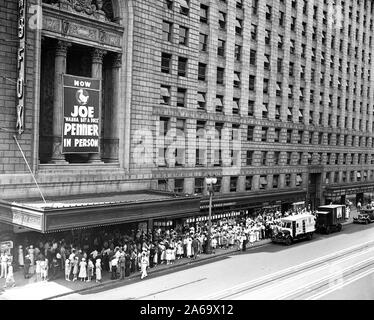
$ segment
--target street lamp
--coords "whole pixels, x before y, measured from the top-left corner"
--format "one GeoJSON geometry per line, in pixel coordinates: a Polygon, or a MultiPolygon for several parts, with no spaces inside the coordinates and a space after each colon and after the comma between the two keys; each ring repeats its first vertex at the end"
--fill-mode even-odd
{"type": "Polygon", "coordinates": [[[214,192],[214,190],[213,185],[217,183],[217,178],[208,176],[206,179],[207,188],[209,195],[209,208],[208,227],[207,246],[207,254],[211,254],[212,250],[211,249],[211,229],[212,221],[211,223],[212,209],[212,200],[214,192]]]}

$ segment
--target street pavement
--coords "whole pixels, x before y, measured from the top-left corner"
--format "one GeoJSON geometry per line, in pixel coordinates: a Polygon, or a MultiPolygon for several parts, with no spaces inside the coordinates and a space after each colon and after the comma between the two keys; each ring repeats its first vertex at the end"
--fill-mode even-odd
{"type": "MultiPolygon", "coordinates": [[[[35,276],[30,279],[24,279],[21,271],[15,273],[16,287],[7,289],[0,293],[0,300],[34,300],[58,298],[63,299],[93,299],[97,293],[100,299],[105,299],[110,296],[110,299],[119,299],[124,298],[120,292],[123,287],[139,287],[142,293],[143,282],[148,287],[152,281],[151,288],[165,288],[164,277],[175,279],[175,274],[180,281],[175,283],[176,288],[181,288],[194,284],[205,283],[210,273],[216,272],[222,288],[230,287],[234,283],[239,284],[246,281],[248,277],[259,277],[264,274],[286,267],[289,260],[287,256],[283,258],[279,254],[287,253],[285,247],[276,245],[266,246],[271,241],[263,240],[256,243],[254,248],[248,248],[248,253],[242,253],[234,250],[217,249],[214,255],[200,255],[196,261],[185,259],[178,260],[172,265],[161,265],[149,270],[149,277],[141,281],[139,271],[124,280],[110,280],[109,273],[103,272],[103,280],[101,284],[80,282],[66,282],[62,274],[59,279],[46,282],[36,282],[35,276]],[[233,270],[240,269],[247,269],[242,273],[245,277],[239,276],[235,279],[226,279],[227,274],[231,274],[233,270]],[[196,269],[202,269],[201,275],[206,274],[206,276],[197,277],[196,269]],[[105,297],[100,295],[107,291],[105,297]],[[192,281],[183,281],[190,278],[192,281]],[[190,275],[185,278],[185,274],[190,275]],[[112,295],[110,290],[114,290],[112,295]],[[91,297],[90,293],[94,293],[91,297]]],[[[127,296],[127,299],[149,298],[147,289],[143,295],[127,296]]],[[[342,235],[349,228],[352,221],[353,213],[343,229],[342,235]]],[[[303,254],[299,254],[289,261],[298,260],[303,261],[303,254]]],[[[313,243],[319,243],[325,236],[317,236],[313,243]]],[[[170,299],[168,288],[162,296],[165,299],[170,299]]],[[[320,249],[313,248],[310,252],[318,254],[320,249]]],[[[4,284],[4,279],[0,279],[0,287],[4,284]]],[[[294,248],[299,248],[301,244],[294,244],[294,248]]],[[[205,292],[210,286],[206,286],[201,292],[205,292]]],[[[174,284],[175,280],[166,280],[166,281],[174,284]]],[[[360,231],[357,225],[352,227],[360,231]]],[[[185,299],[184,294],[180,298],[185,299]]]]}
{"type": "MultiPolygon", "coordinates": [[[[61,297],[58,299],[91,300],[95,299],[112,300],[201,300],[222,298],[221,293],[239,288],[263,278],[270,278],[275,274],[291,268],[297,268],[325,256],[334,255],[353,246],[360,246],[365,243],[374,241],[374,225],[351,225],[343,226],[343,232],[326,235],[316,235],[312,241],[305,241],[297,243],[289,247],[282,245],[269,245],[254,249],[242,254],[229,255],[222,259],[213,263],[192,266],[181,271],[172,272],[133,283],[126,286],[107,290],[92,290],[91,292],[77,293],[61,297]]],[[[306,279],[310,282],[314,282],[330,273],[333,275],[341,270],[371,257],[373,251],[368,251],[357,257],[355,252],[348,256],[339,258],[340,265],[326,262],[322,270],[318,264],[311,270],[303,274],[302,270],[297,276],[300,279],[289,278],[288,283],[284,282],[286,290],[276,281],[272,283],[264,295],[259,294],[256,299],[288,298],[287,293],[297,289],[298,285],[305,286],[304,280],[306,279]]],[[[368,295],[373,296],[374,288],[367,285],[368,295]]],[[[334,283],[334,278],[326,280],[328,286],[334,283]]],[[[247,299],[246,295],[248,291],[244,291],[242,299],[247,299]]],[[[240,293],[233,299],[241,299],[240,293]]],[[[347,295],[343,299],[349,299],[351,295],[347,295]]],[[[369,250],[374,250],[374,246],[369,250]]]]}

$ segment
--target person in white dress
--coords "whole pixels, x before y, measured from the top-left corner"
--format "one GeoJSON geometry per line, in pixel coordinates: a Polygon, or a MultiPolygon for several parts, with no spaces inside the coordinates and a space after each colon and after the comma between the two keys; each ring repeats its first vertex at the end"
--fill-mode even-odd
{"type": "Polygon", "coordinates": [[[40,281],[42,278],[41,264],[41,260],[39,259],[37,260],[36,261],[36,267],[35,271],[36,275],[36,281],[40,281]]]}
{"type": "Polygon", "coordinates": [[[87,276],[87,270],[86,268],[87,264],[85,260],[85,258],[82,258],[81,262],[79,264],[80,270],[79,268],[79,273],[78,277],[81,281],[85,281],[87,276]]]}
{"type": "Polygon", "coordinates": [[[18,263],[19,267],[24,267],[24,254],[22,245],[20,245],[18,251],[18,263]]]}
{"type": "Polygon", "coordinates": [[[143,279],[143,278],[147,277],[147,270],[148,264],[148,260],[145,253],[143,251],[141,259],[141,279],[143,279]]]}
{"type": "Polygon", "coordinates": [[[4,288],[7,288],[9,286],[14,287],[15,285],[15,283],[13,271],[13,267],[11,263],[12,262],[8,262],[7,267],[8,267],[6,279],[5,283],[4,288]]]}
{"type": "Polygon", "coordinates": [[[190,236],[189,238],[188,236],[186,246],[187,256],[189,259],[192,255],[192,240],[190,236]]]}
{"type": "Polygon", "coordinates": [[[102,269],[101,264],[101,259],[97,259],[96,262],[95,266],[96,268],[95,273],[96,271],[96,281],[97,283],[101,282],[102,278],[102,272],[101,274],[102,269]]]}
{"type": "Polygon", "coordinates": [[[183,249],[183,244],[181,240],[180,239],[177,243],[177,251],[176,256],[177,254],[177,259],[180,259],[183,255],[184,254],[183,249]]]}
{"type": "Polygon", "coordinates": [[[66,259],[65,262],[65,280],[70,281],[71,265],[71,263],[69,259],[66,259]]]}
{"type": "Polygon", "coordinates": [[[1,273],[0,278],[6,278],[7,274],[8,260],[9,260],[7,255],[4,251],[3,253],[2,251],[0,259],[1,265],[1,273]]]}

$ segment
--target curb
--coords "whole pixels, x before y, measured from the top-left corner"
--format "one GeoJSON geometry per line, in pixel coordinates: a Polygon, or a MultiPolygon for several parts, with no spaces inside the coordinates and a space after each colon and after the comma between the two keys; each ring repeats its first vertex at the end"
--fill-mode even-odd
{"type": "MultiPolygon", "coordinates": [[[[186,261],[181,263],[177,265],[173,265],[168,268],[158,269],[153,269],[152,272],[148,272],[148,276],[158,274],[169,270],[175,271],[179,271],[176,269],[191,265],[198,265],[207,261],[211,261],[223,256],[234,255],[240,254],[243,251],[235,250],[230,251],[225,251],[221,253],[217,254],[206,255],[203,259],[199,259],[195,260],[186,259],[186,261]]],[[[140,272],[132,274],[124,280],[110,281],[96,284],[88,288],[79,289],[74,291],[48,297],[41,300],[49,300],[54,299],[73,294],[92,290],[102,288],[109,287],[115,284],[123,283],[125,286],[127,281],[136,279],[140,277],[140,272]]],[[[248,251],[262,247],[267,245],[271,243],[270,239],[262,241],[263,242],[253,246],[246,249],[248,251]]]]}

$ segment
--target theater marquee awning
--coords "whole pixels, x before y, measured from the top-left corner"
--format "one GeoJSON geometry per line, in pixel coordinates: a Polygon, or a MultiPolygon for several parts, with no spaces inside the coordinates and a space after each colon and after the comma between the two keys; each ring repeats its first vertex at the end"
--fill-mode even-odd
{"type": "Polygon", "coordinates": [[[199,213],[200,197],[190,196],[180,196],[169,193],[148,191],[142,192],[131,192],[112,194],[85,195],[70,198],[64,197],[55,198],[52,200],[47,200],[47,204],[34,199],[18,200],[4,200],[0,201],[0,222],[21,226],[44,233],[50,232],[67,230],[105,225],[109,225],[141,221],[158,218],[177,218],[190,216],[199,213]]]}

